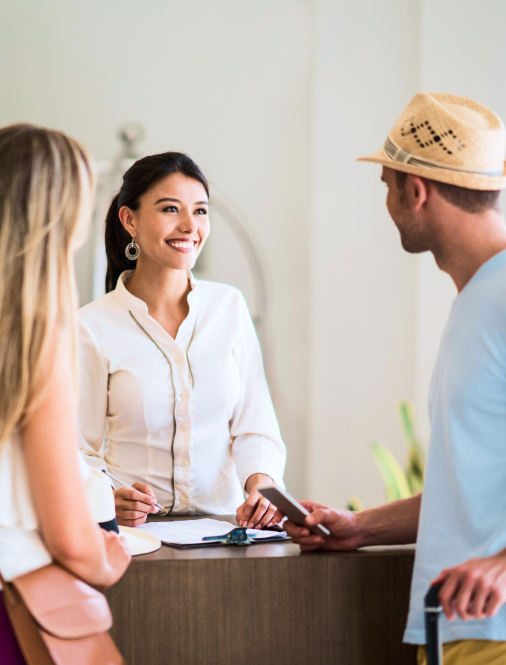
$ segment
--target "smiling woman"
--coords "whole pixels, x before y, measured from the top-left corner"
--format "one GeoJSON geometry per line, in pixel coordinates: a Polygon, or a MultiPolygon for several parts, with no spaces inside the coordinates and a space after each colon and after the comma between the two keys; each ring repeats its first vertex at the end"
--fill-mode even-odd
{"type": "Polygon", "coordinates": [[[196,164],[185,154],[171,152],[139,159],[125,174],[122,188],[112,202],[106,221],[107,295],[80,310],[81,389],[80,413],[82,445],[92,466],[107,468],[136,489],[118,489],[115,494],[118,523],[135,527],[144,522],[148,514],[156,512],[155,500],[175,515],[236,513],[239,523],[260,527],[271,525],[275,510],[258,492],[258,486],[274,481],[282,486],[286,454],[265,379],[260,348],[244,298],[238,290],[230,286],[195,279],[190,272],[210,232],[207,180],[196,164]],[[106,448],[102,455],[104,427],[106,431],[106,448]]]}
{"type": "MultiPolygon", "coordinates": [[[[136,267],[136,261],[140,252],[134,256],[125,251],[128,243],[139,241],[138,233],[132,233],[131,227],[125,224],[127,211],[140,214],[141,199],[150,193],[149,206],[144,206],[143,214],[157,214],[161,217],[164,213],[180,211],[181,202],[176,195],[171,197],[161,182],[167,183],[171,176],[178,176],[198,187],[197,197],[200,201],[195,200],[195,206],[205,206],[191,212],[205,216],[207,224],[207,212],[209,189],[206,178],[194,161],[182,153],[172,152],[146,157],[136,161],[123,177],[123,184],[119,192],[113,199],[106,219],[105,230],[105,238],[108,263],[106,279],[106,292],[113,290],[121,273],[136,267]]],[[[207,226],[207,232],[199,244],[197,255],[200,251],[209,233],[209,226],[207,226]]],[[[187,240],[187,232],[182,239],[187,240]]],[[[195,256],[190,268],[195,264],[195,256]]]]}

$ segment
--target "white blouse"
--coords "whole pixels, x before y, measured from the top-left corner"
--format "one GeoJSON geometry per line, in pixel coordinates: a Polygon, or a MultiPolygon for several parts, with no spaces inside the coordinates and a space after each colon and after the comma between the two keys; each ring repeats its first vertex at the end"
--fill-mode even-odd
{"type": "MultiPolygon", "coordinates": [[[[22,442],[18,431],[0,445],[0,573],[8,581],[18,576],[51,563],[52,559],[43,539],[29,481],[22,442]]],[[[104,475],[90,469],[84,460],[84,456],[76,449],[79,460],[80,472],[93,519],[97,522],[109,521],[114,515],[114,504],[111,489],[104,475]]]]}
{"type": "Polygon", "coordinates": [[[145,303],[128,292],[123,284],[131,278],[132,270],[121,275],[115,290],[79,310],[79,336],[81,381],[80,400],[80,423],[82,446],[91,466],[106,468],[129,484],[140,481],[150,485],[160,503],[175,514],[233,514],[244,500],[243,487],[252,474],[265,473],[282,486],[286,454],[266,382],[259,343],[244,298],[238,290],[228,285],[197,280],[188,272],[192,291],[188,294],[189,314],[180,326],[175,341],[149,314],[145,303]]]}

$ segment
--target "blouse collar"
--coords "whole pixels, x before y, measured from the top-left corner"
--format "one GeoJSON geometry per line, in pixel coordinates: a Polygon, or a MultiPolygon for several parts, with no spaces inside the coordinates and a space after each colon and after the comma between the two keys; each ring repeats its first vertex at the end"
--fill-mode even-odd
{"type": "MultiPolygon", "coordinates": [[[[148,324],[152,332],[156,331],[160,335],[169,337],[163,328],[153,319],[149,316],[147,304],[129,292],[125,285],[133,276],[134,270],[127,270],[120,274],[114,294],[119,304],[132,313],[135,317],[143,320],[148,324]]],[[[187,317],[183,322],[180,327],[177,334],[176,341],[181,347],[186,346],[190,339],[196,324],[197,314],[197,281],[189,269],[187,275],[192,289],[188,295],[189,313],[187,317]]]]}
{"type": "MultiPolygon", "coordinates": [[[[148,315],[148,309],[146,303],[129,292],[125,285],[125,284],[131,280],[135,271],[135,269],[123,271],[118,279],[114,294],[122,306],[135,313],[148,315]]],[[[194,292],[197,288],[197,282],[190,269],[187,272],[187,276],[191,286],[191,291],[188,296],[188,301],[190,304],[194,292]]]]}

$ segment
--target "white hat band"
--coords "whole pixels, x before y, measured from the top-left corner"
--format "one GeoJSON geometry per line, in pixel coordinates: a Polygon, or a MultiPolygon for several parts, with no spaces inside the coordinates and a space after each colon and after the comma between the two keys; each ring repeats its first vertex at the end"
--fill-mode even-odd
{"type": "Polygon", "coordinates": [[[465,173],[498,177],[503,175],[503,166],[495,170],[469,170],[454,166],[444,165],[417,157],[397,146],[388,135],[384,147],[384,152],[394,161],[400,163],[413,165],[417,166],[465,173]]]}

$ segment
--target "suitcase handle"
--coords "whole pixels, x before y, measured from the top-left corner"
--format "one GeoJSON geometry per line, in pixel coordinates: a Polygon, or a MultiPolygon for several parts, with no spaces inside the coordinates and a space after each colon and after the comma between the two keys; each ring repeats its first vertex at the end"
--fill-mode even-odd
{"type": "Polygon", "coordinates": [[[443,665],[442,654],[441,637],[438,623],[440,615],[442,611],[442,607],[439,602],[438,595],[442,585],[435,585],[430,587],[425,597],[424,607],[425,625],[427,652],[427,665],[443,665]]]}

